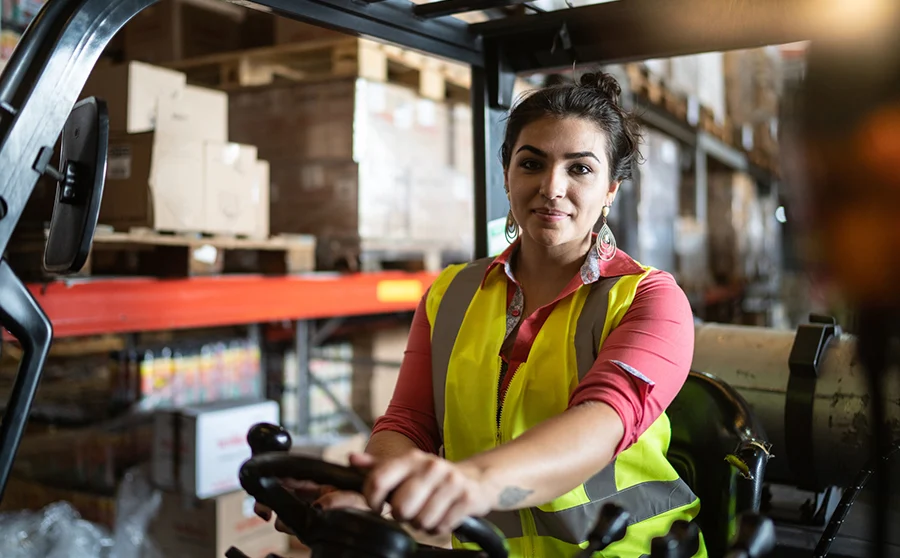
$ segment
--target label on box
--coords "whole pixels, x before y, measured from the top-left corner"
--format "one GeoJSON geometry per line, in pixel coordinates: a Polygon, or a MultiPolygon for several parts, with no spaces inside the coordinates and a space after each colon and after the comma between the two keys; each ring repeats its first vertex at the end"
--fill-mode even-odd
{"type": "Polygon", "coordinates": [[[116,145],[109,147],[107,163],[107,177],[111,180],[126,180],[130,179],[132,171],[132,153],[130,145],[116,145]]]}

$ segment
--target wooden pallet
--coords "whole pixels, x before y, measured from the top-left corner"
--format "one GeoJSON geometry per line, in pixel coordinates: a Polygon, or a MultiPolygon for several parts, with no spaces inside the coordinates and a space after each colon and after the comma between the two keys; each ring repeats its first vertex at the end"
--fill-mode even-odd
{"type": "Polygon", "coordinates": [[[378,81],[398,82],[416,86],[423,97],[439,100],[457,96],[469,90],[471,85],[471,73],[468,65],[442,60],[412,51],[366,39],[344,38],[316,40],[206,56],[169,63],[167,66],[186,73],[191,83],[224,90],[272,85],[281,82],[311,82],[343,77],[357,76],[378,81]]]}
{"type": "MultiPolygon", "coordinates": [[[[182,277],[236,273],[257,273],[280,275],[315,270],[315,240],[312,236],[274,237],[264,240],[182,233],[167,233],[145,229],[133,229],[127,233],[98,229],[87,262],[77,276],[125,276],[182,277]]],[[[41,264],[45,242],[38,240],[25,243],[18,243],[11,252],[10,257],[19,273],[29,280],[44,280],[54,278],[43,272],[41,264]]]]}
{"type": "Polygon", "coordinates": [[[780,176],[780,162],[777,154],[769,152],[763,149],[756,147],[748,153],[748,160],[753,164],[767,171],[777,177],[780,176]]]}
{"type": "Polygon", "coordinates": [[[688,121],[688,100],[686,96],[667,87],[663,80],[651,75],[647,67],[642,64],[627,64],[625,67],[631,90],[651,103],[660,107],[682,121],[688,121]]]}
{"type": "Polygon", "coordinates": [[[389,270],[419,271],[438,272],[451,263],[459,263],[469,260],[471,256],[458,248],[439,243],[400,240],[396,241],[363,240],[360,246],[359,259],[360,270],[366,272],[373,272],[389,270]]]}
{"type": "Polygon", "coordinates": [[[730,118],[726,116],[723,122],[716,121],[713,111],[705,106],[701,106],[700,111],[699,128],[720,140],[726,144],[733,147],[742,147],[741,129],[732,122],[730,118]]]}

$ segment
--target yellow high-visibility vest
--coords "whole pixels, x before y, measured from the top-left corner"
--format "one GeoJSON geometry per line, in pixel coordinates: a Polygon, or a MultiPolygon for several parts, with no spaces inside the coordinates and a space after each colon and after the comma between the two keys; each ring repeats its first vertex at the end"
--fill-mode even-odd
{"type": "MultiPolygon", "coordinates": [[[[436,415],[442,435],[444,457],[451,461],[460,461],[514,439],[530,428],[566,410],[572,393],[592,365],[607,336],[620,322],[633,301],[638,285],[653,269],[641,266],[644,273],[604,278],[584,286],[557,303],[535,339],[527,360],[514,373],[501,404],[499,400],[502,343],[506,332],[507,306],[507,279],[499,268],[485,278],[490,259],[445,268],[430,288],[426,303],[432,338],[432,368],[436,415]]],[[[674,520],[693,520],[699,512],[700,502],[666,459],[671,433],[668,418],[663,413],[639,439],[600,472],[575,489],[543,505],[510,512],[491,512],[486,518],[507,535],[512,557],[571,558],[583,547],[603,505],[613,502],[625,508],[632,517],[625,539],[607,548],[600,556],[630,558],[649,555],[651,538],[666,534],[674,520]]],[[[472,548],[454,538],[455,548],[472,548]]],[[[698,556],[707,556],[702,544],[698,556]]]]}

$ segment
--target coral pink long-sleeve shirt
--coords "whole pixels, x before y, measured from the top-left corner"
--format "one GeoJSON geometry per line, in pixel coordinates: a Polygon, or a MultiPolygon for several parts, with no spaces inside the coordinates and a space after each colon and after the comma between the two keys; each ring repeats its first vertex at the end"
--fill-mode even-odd
{"type": "MultiPolygon", "coordinates": [[[[605,403],[617,412],[624,426],[624,435],[616,450],[616,455],[631,446],[664,411],[680,390],[689,372],[693,353],[694,337],[693,315],[686,296],[669,273],[657,270],[652,272],[640,283],[631,306],[604,343],[593,366],[570,396],[569,407],[592,401],[605,403]]],[[[431,363],[431,330],[423,297],[415,313],[396,388],[386,413],[376,421],[373,432],[394,431],[406,436],[421,450],[437,454],[441,443],[441,435],[434,411],[431,363]]],[[[495,259],[485,274],[505,272],[508,284],[507,335],[516,335],[509,357],[503,390],[519,364],[526,361],[533,342],[556,303],[581,288],[588,288],[601,277],[614,277],[643,271],[637,263],[620,249],[611,261],[601,261],[592,249],[581,269],[556,300],[522,319],[523,295],[513,275],[510,260],[518,244],[516,243],[495,259]]]]}

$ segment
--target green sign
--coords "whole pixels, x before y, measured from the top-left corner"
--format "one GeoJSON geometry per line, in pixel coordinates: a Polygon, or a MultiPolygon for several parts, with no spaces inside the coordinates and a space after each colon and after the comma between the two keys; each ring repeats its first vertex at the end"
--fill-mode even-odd
{"type": "Polygon", "coordinates": [[[494,256],[498,255],[504,251],[510,244],[505,237],[506,217],[493,220],[488,223],[488,251],[489,255],[494,256]]]}

